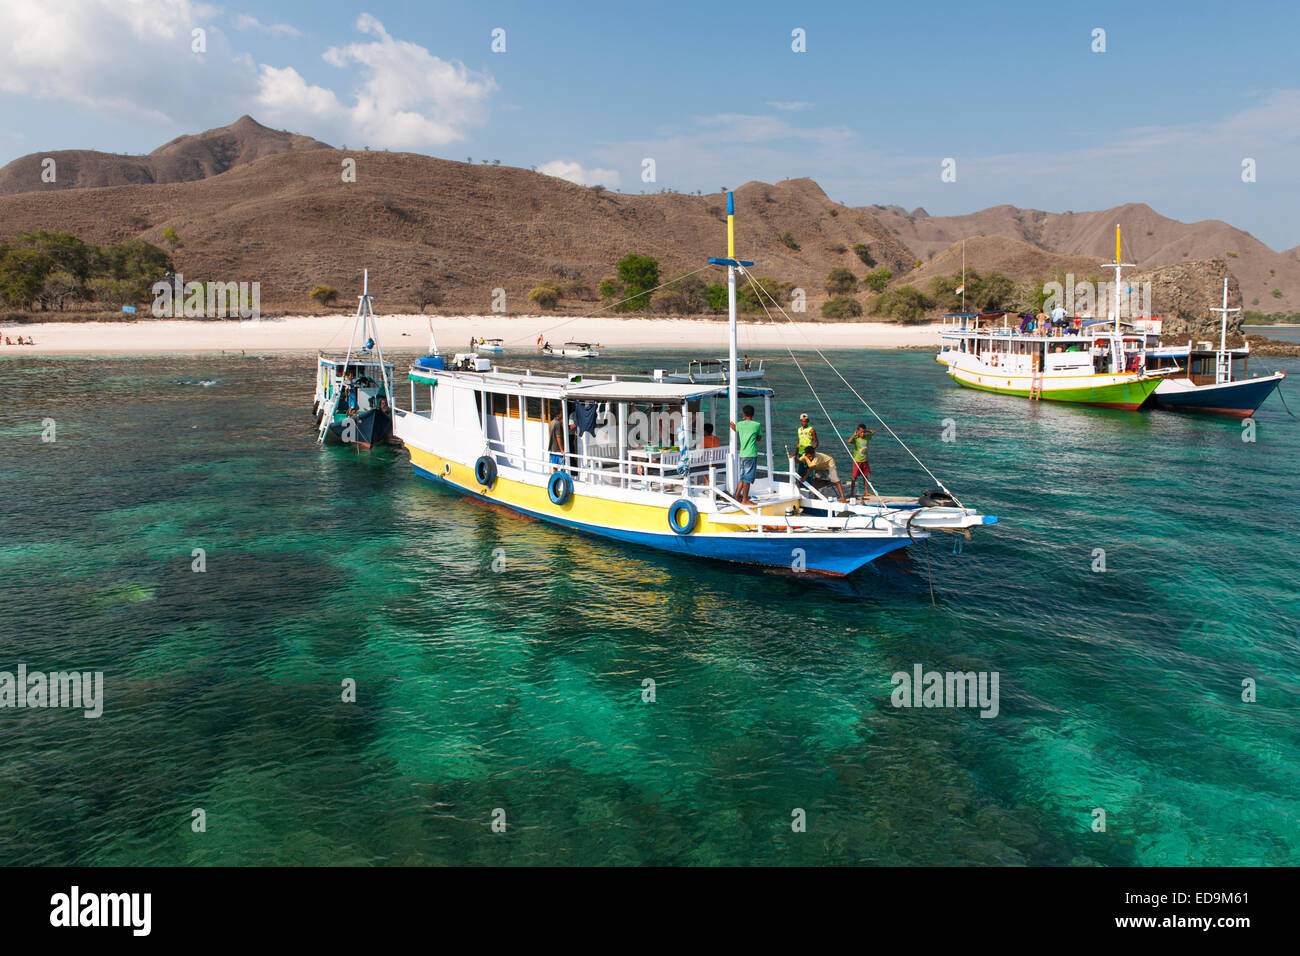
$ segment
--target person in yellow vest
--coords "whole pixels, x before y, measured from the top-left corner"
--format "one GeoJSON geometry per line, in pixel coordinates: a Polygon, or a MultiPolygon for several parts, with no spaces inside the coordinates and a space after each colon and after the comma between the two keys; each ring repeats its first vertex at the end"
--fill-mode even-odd
{"type": "Polygon", "coordinates": [[[800,422],[798,430],[796,455],[798,474],[801,479],[807,476],[807,466],[803,459],[805,452],[809,449],[816,449],[820,443],[815,429],[811,426],[809,416],[806,412],[800,415],[800,422]]]}

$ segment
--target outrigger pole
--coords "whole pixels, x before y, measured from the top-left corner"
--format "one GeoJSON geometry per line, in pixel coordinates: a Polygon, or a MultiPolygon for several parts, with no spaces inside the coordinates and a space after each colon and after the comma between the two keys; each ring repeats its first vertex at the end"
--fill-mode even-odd
{"type": "Polygon", "coordinates": [[[728,254],[726,258],[709,258],[708,262],[717,265],[726,265],[728,270],[729,352],[728,394],[729,399],[729,449],[727,461],[727,476],[728,488],[733,491],[737,488],[736,480],[738,476],[738,433],[730,424],[738,422],[737,343],[736,269],[740,266],[748,267],[754,265],[752,261],[739,260],[735,258],[734,230],[734,194],[728,190],[727,201],[727,222],[728,254]]]}

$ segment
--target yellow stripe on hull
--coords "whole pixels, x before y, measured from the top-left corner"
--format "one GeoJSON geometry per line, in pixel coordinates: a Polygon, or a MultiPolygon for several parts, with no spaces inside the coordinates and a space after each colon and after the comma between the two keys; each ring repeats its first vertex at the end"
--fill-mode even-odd
{"type": "MultiPolygon", "coordinates": [[[[459,463],[407,444],[413,464],[455,486],[506,506],[520,508],[540,515],[602,527],[659,534],[669,530],[667,507],[614,500],[583,494],[580,486],[576,486],[573,494],[564,505],[556,505],[551,501],[546,487],[498,476],[492,488],[487,490],[478,482],[473,466],[459,463]]],[[[702,511],[694,534],[726,533],[733,534],[744,529],[735,525],[715,524],[702,511]]],[[[785,520],[784,504],[763,507],[762,513],[785,520]]]]}

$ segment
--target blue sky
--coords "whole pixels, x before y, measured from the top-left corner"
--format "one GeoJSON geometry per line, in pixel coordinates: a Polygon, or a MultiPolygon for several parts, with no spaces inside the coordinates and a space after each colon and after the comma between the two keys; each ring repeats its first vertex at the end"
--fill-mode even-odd
{"type": "Polygon", "coordinates": [[[1279,249],[1300,245],[1300,80],[1294,50],[1300,19],[1295,4],[972,4],[752,3],[744,5],[535,3],[241,2],[229,6],[181,0],[6,0],[0,11],[0,162],[43,149],[78,147],[144,153],[175,136],[229,123],[241,114],[341,145],[412,150],[455,159],[491,158],[625,191],[700,190],[804,176],[815,179],[838,202],[917,205],[936,215],[969,212],[1000,203],[1076,212],[1139,200],[1178,220],[1224,219],[1279,249]],[[941,162],[956,159],[956,182],[941,182],[941,162]],[[655,183],[642,183],[642,160],[655,160],[655,183]],[[1091,51],[1095,28],[1105,29],[1105,53],[1091,51]],[[1256,163],[1256,182],[1241,182],[1245,158],[1256,163]],[[191,51],[194,28],[205,30],[205,51],[191,51]],[[805,30],[806,52],[792,51],[794,29],[805,30]],[[490,49],[496,28],[505,30],[505,52],[490,49]]]}

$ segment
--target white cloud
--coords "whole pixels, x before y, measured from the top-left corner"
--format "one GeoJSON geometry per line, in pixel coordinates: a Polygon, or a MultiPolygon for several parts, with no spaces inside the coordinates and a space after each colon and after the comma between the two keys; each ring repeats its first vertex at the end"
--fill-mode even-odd
{"type": "Polygon", "coordinates": [[[578,162],[556,159],[538,166],[538,171],[546,175],[557,177],[583,186],[600,185],[617,190],[620,184],[620,177],[618,172],[612,169],[584,168],[578,162]]]}
{"type": "Polygon", "coordinates": [[[271,24],[263,24],[254,16],[239,12],[234,19],[234,26],[241,31],[247,31],[251,30],[268,34],[272,36],[289,36],[296,37],[301,36],[300,31],[291,25],[283,23],[271,24]]]}
{"type": "MultiPolygon", "coordinates": [[[[67,102],[111,117],[160,124],[178,121],[193,103],[225,102],[251,91],[255,77],[233,63],[234,55],[220,29],[211,24],[216,8],[190,0],[135,0],[128,4],[111,0],[62,0],[57,4],[40,0],[6,0],[0,7],[0,92],[26,96],[38,100],[67,102]],[[192,52],[192,30],[205,29],[206,53],[192,52]]],[[[231,103],[223,112],[237,108],[231,103]]]]}
{"type": "Polygon", "coordinates": [[[249,14],[223,14],[219,8],[192,0],[5,0],[0,5],[0,93],[71,105],[103,117],[192,132],[229,122],[244,112],[267,122],[339,142],[360,142],[379,147],[417,148],[441,146],[467,138],[467,131],[484,120],[489,97],[497,87],[492,77],[440,58],[418,44],[394,39],[374,16],[361,14],[355,27],[369,39],[324,50],[324,62],[347,72],[341,84],[313,85],[293,64],[257,64],[247,52],[235,49],[215,18],[221,15],[238,30],[258,30],[280,36],[297,35],[287,24],[264,25],[249,14]],[[205,52],[192,51],[193,30],[204,30],[205,52]],[[304,119],[312,120],[313,128],[303,129],[304,119]]]}
{"type": "Polygon", "coordinates": [[[271,121],[291,123],[304,112],[335,127],[340,134],[380,147],[413,148],[445,145],[466,139],[468,129],[484,121],[488,97],[498,87],[490,75],[473,73],[460,63],[443,60],[417,44],[393,38],[378,19],[363,12],[355,27],[374,40],[328,48],[322,56],[328,64],[341,68],[356,67],[364,78],[352,104],[345,104],[331,89],[308,84],[293,67],[276,68],[263,64],[259,78],[258,102],[271,121]]]}
{"type": "Polygon", "coordinates": [[[775,109],[783,111],[801,111],[810,109],[814,106],[811,102],[798,101],[770,101],[766,104],[775,109]]]}

